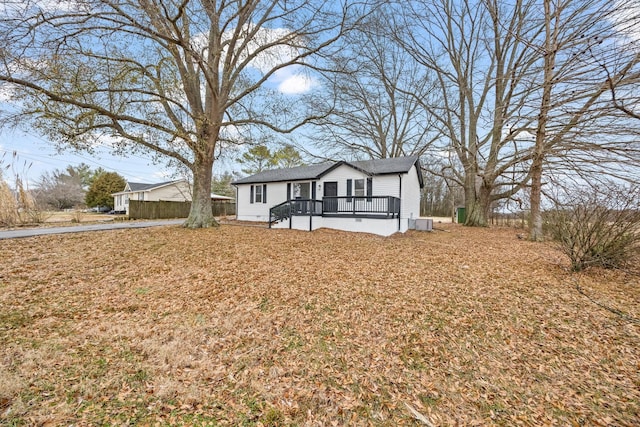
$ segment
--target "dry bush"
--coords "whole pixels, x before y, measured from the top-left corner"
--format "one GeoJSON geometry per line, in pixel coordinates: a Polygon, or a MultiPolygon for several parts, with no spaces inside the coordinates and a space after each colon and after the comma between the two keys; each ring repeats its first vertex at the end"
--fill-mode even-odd
{"type": "Polygon", "coordinates": [[[73,223],[81,223],[82,221],[83,216],[84,216],[82,211],[80,210],[75,210],[72,212],[71,221],[73,223]]]}
{"type": "Polygon", "coordinates": [[[32,194],[28,187],[20,177],[16,177],[18,212],[19,213],[18,217],[21,224],[38,224],[43,223],[51,216],[45,210],[41,208],[32,194]]]}
{"type": "Polygon", "coordinates": [[[16,224],[19,218],[18,213],[17,202],[13,193],[4,179],[0,175],[0,226],[12,226],[16,224]]]}
{"type": "Polygon", "coordinates": [[[602,188],[577,191],[564,203],[557,203],[556,208],[547,214],[547,223],[548,231],[559,244],[561,250],[569,257],[573,271],[579,271],[591,266],[600,266],[606,268],[621,268],[630,264],[640,245],[640,187],[630,188],[609,185],[602,188]]]}
{"type": "Polygon", "coordinates": [[[13,226],[17,224],[38,223],[44,223],[49,216],[37,203],[24,178],[30,166],[25,163],[22,168],[22,173],[16,172],[16,165],[18,161],[17,153],[14,152],[10,161],[6,160],[4,154],[0,160],[0,167],[5,170],[9,170],[14,177],[15,189],[15,193],[11,189],[0,172],[0,226],[13,226]]]}

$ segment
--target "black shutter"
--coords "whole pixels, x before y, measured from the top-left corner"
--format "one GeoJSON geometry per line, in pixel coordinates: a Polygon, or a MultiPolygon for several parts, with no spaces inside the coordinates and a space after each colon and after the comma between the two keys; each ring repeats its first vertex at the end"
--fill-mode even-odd
{"type": "Polygon", "coordinates": [[[366,187],[367,185],[366,189],[367,201],[370,202],[372,201],[372,179],[370,176],[368,179],[367,177],[366,187]]]}
{"type": "MultiPolygon", "coordinates": [[[[352,179],[347,179],[346,182],[347,187],[346,190],[346,196],[349,197],[352,195],[352,179]]],[[[353,199],[347,198],[347,202],[351,202],[352,200],[353,199]]]]}
{"type": "Polygon", "coordinates": [[[291,199],[291,183],[287,183],[287,201],[290,201],[291,199]]]}
{"type": "Polygon", "coordinates": [[[262,195],[263,199],[263,203],[267,204],[267,186],[265,183],[263,186],[263,193],[262,195]]]}
{"type": "Polygon", "coordinates": [[[316,183],[317,182],[313,181],[311,183],[311,199],[314,200],[316,199],[316,183]]]}
{"type": "Polygon", "coordinates": [[[254,187],[255,186],[251,185],[250,190],[250,203],[253,203],[254,201],[254,187]]]}

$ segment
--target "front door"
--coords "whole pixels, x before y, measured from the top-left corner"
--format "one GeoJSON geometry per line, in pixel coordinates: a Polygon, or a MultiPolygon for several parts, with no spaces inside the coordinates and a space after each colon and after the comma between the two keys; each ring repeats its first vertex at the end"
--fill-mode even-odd
{"type": "Polygon", "coordinates": [[[338,204],[338,199],[333,197],[337,197],[337,190],[338,182],[324,182],[323,201],[323,211],[328,212],[337,212],[338,204]]]}

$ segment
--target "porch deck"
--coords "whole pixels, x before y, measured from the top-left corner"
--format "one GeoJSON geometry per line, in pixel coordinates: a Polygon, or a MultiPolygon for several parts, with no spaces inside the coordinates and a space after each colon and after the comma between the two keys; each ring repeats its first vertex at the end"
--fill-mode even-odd
{"type": "Polygon", "coordinates": [[[354,218],[395,219],[400,217],[400,199],[393,196],[334,196],[325,197],[321,200],[307,199],[297,199],[286,201],[271,208],[269,216],[269,226],[275,223],[289,219],[294,216],[316,216],[340,218],[354,218]]]}

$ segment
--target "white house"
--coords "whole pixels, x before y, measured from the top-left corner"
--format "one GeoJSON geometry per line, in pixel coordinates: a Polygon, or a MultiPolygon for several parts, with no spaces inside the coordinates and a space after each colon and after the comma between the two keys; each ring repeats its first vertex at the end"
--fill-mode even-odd
{"type": "Polygon", "coordinates": [[[236,215],[238,220],[268,222],[270,227],[312,230],[323,227],[350,231],[374,233],[385,236],[398,232],[405,232],[409,227],[409,220],[419,217],[421,190],[423,183],[418,156],[412,156],[368,161],[333,162],[283,169],[267,170],[234,182],[236,189],[236,215]]]}
{"type": "Polygon", "coordinates": [[[116,211],[129,213],[129,200],[150,201],[176,201],[180,202],[191,201],[191,187],[187,180],[182,180],[170,181],[166,182],[151,184],[128,182],[123,191],[112,194],[114,198],[114,210],[116,211]]]}

